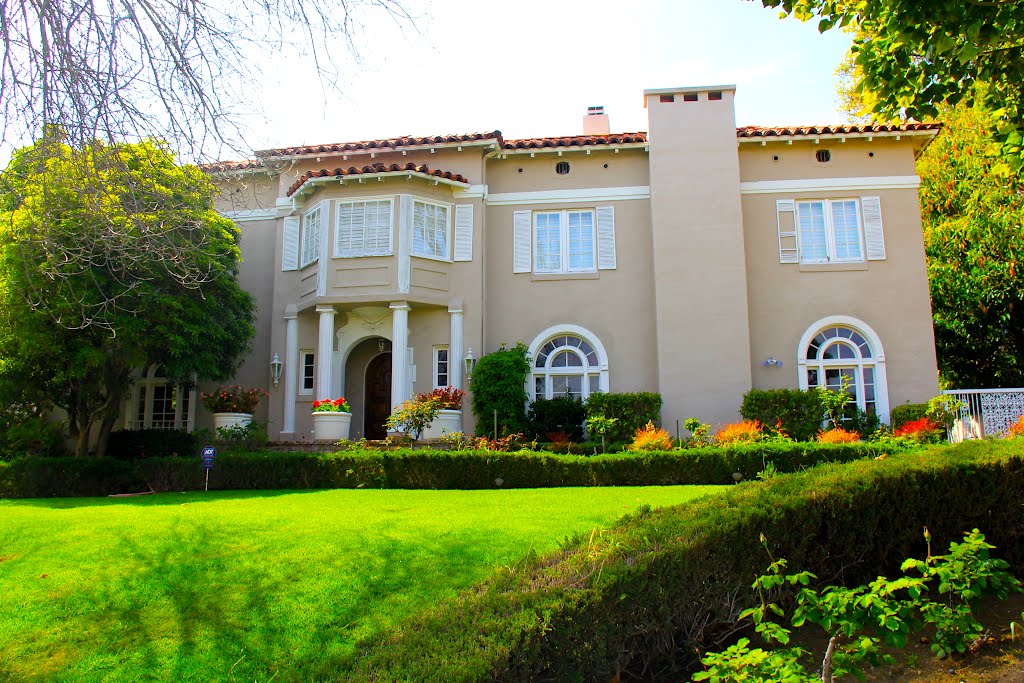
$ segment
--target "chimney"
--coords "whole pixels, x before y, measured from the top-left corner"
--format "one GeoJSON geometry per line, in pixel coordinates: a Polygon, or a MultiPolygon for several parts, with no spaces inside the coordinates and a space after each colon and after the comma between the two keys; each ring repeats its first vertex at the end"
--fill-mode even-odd
{"type": "Polygon", "coordinates": [[[583,135],[606,135],[610,133],[609,117],[604,112],[604,106],[590,106],[586,115],[583,119],[583,135]]]}

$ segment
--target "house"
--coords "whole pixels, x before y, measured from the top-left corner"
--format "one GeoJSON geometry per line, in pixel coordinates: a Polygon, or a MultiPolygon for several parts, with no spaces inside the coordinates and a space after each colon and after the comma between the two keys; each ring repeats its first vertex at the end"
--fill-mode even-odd
{"type": "MultiPolygon", "coordinates": [[[[693,416],[712,423],[735,421],[743,392],[757,388],[839,386],[842,374],[850,377],[858,405],[887,419],[890,406],[936,394],[937,376],[914,159],[938,132],[939,124],[735,127],[733,85],[645,90],[649,132],[612,134],[601,107],[590,108],[579,136],[510,140],[499,133],[413,137],[265,150],[254,160],[209,166],[222,190],[219,209],[242,227],[242,283],[259,302],[258,332],[251,356],[238,373],[237,384],[263,386],[271,393],[256,419],[268,421],[271,439],[312,439],[311,401],[345,395],[353,406],[352,438],[383,436],[383,420],[402,399],[437,386],[465,387],[464,360],[521,341],[530,347],[530,397],[655,390],[664,395],[663,424],[693,416]],[[275,356],[284,364],[276,384],[270,369],[275,356]]],[[[157,376],[141,380],[125,413],[132,426],[211,424],[197,401],[170,401],[157,376]]]]}

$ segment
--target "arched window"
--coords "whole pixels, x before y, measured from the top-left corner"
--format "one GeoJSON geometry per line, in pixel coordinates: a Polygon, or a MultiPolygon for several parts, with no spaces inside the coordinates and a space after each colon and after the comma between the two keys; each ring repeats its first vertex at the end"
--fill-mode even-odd
{"type": "Polygon", "coordinates": [[[183,429],[191,431],[194,426],[195,389],[189,389],[169,384],[164,368],[158,366],[150,366],[145,373],[137,378],[132,388],[125,417],[125,427],[129,429],[183,429]]]}
{"type": "Polygon", "coordinates": [[[841,389],[844,376],[849,382],[848,390],[861,410],[878,414],[883,422],[888,422],[888,400],[883,352],[880,341],[874,331],[861,321],[843,316],[835,316],[818,321],[809,328],[801,340],[798,352],[798,364],[800,368],[800,387],[805,389],[823,386],[833,390],[841,389]]]}
{"type": "Polygon", "coordinates": [[[531,382],[528,390],[531,400],[541,398],[548,399],[558,396],[570,396],[582,399],[593,393],[608,390],[608,369],[607,356],[601,343],[592,333],[578,326],[563,325],[549,328],[536,337],[530,347],[531,370],[531,382]]]}

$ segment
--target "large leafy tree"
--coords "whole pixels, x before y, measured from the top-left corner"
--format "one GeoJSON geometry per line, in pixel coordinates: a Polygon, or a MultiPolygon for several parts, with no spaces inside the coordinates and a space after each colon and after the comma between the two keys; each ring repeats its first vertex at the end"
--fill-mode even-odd
{"type": "Polygon", "coordinates": [[[1024,0],[779,0],[761,0],[765,7],[780,7],[784,13],[805,21],[816,19],[821,32],[836,27],[857,28],[851,51],[859,73],[858,87],[872,93],[873,111],[888,119],[903,116],[919,119],[935,118],[942,104],[972,103],[975,98],[992,114],[987,122],[1002,145],[1003,155],[1010,168],[1020,168],[1024,158],[1024,0]]]}
{"type": "Polygon", "coordinates": [[[219,216],[213,208],[214,187],[196,166],[177,166],[169,150],[155,142],[109,145],[95,140],[80,146],[69,145],[60,131],[51,131],[42,140],[16,153],[0,180],[0,392],[38,401],[40,391],[66,414],[78,456],[87,454],[92,436],[98,439],[97,454],[103,453],[134,369],[160,363],[174,383],[230,377],[253,337],[254,301],[237,283],[240,232],[232,222],[219,216]],[[36,394],[25,396],[26,382],[36,394]]]}

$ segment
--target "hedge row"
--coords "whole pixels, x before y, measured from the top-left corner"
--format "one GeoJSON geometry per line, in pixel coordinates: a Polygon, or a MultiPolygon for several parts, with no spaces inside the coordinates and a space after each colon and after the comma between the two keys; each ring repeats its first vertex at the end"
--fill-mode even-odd
{"type": "Polygon", "coordinates": [[[993,443],[971,442],[952,448],[933,448],[883,459],[821,467],[729,489],[727,493],[678,507],[637,513],[603,533],[571,539],[559,553],[526,559],[465,592],[408,619],[395,630],[363,645],[354,658],[352,680],[552,681],[687,680],[705,647],[722,647],[734,630],[737,613],[753,602],[750,583],[770,562],[758,536],[766,534],[774,558],[786,557],[792,570],[808,569],[827,581],[858,585],[884,572],[896,573],[903,558],[924,556],[922,528],[927,525],[939,550],[966,530],[979,527],[1012,565],[1024,560],[1024,461],[1021,441],[993,443]]]}
{"type": "MultiPolygon", "coordinates": [[[[827,445],[812,443],[787,443],[642,453],[619,453],[589,457],[535,452],[404,450],[391,451],[355,450],[332,453],[241,453],[218,456],[209,481],[210,489],[291,489],[362,488],[453,489],[528,488],[571,486],[624,486],[733,483],[735,472],[751,480],[770,462],[781,472],[790,472],[825,462],[843,462],[874,457],[888,451],[874,444],[827,445]]],[[[28,458],[0,464],[0,497],[94,496],[147,490],[164,491],[200,490],[205,484],[199,458],[163,457],[129,461],[106,458],[28,458]]]]}

